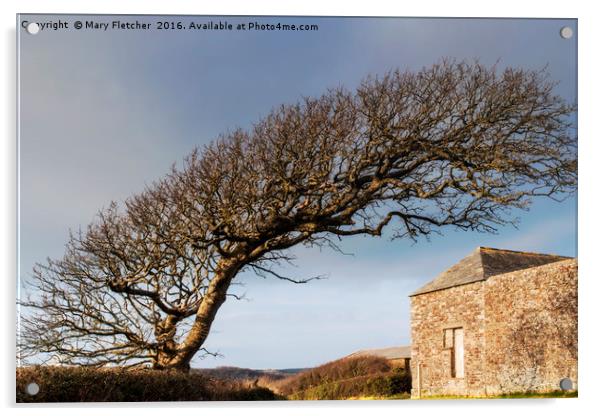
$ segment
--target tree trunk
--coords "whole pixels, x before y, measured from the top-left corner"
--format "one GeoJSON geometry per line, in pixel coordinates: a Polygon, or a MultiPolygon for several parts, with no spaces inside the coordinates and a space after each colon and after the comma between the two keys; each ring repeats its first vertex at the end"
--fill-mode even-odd
{"type": "Polygon", "coordinates": [[[190,362],[195,355],[201,348],[205,341],[210,331],[211,326],[218,310],[225,301],[228,289],[231,281],[236,275],[240,267],[240,262],[229,261],[218,267],[199,308],[196,314],[195,320],[188,334],[183,342],[175,347],[175,355],[164,354],[159,367],[155,368],[166,369],[173,369],[186,372],[190,370],[190,362]]]}
{"type": "Polygon", "coordinates": [[[171,363],[177,353],[177,344],[175,341],[175,336],[177,327],[178,319],[172,315],[169,315],[166,319],[159,323],[155,329],[155,337],[159,345],[157,349],[156,357],[153,364],[153,369],[166,369],[171,367],[171,363]]]}

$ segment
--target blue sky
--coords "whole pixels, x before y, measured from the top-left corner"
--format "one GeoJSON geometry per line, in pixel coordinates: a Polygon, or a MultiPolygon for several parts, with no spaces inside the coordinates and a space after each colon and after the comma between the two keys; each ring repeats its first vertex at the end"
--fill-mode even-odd
{"type": "MultiPolygon", "coordinates": [[[[318,32],[124,31],[43,31],[34,36],[20,32],[20,279],[27,280],[34,262],[62,255],[69,229],[87,226],[98,210],[113,200],[120,201],[166,173],[172,163],[180,161],[191,149],[237,127],[246,128],[279,104],[296,102],[302,95],[314,96],[333,86],[355,87],[363,77],[396,68],[415,70],[444,58],[478,59],[483,63],[539,69],[547,64],[551,77],[559,82],[556,92],[574,102],[576,91],[576,36],[566,41],[559,36],[560,27],[569,25],[577,32],[575,20],[491,19],[301,18],[220,18],[234,24],[248,21],[319,24],[318,32]]],[[[243,275],[235,292],[247,294],[248,301],[229,300],[218,314],[206,346],[224,356],[195,361],[196,366],[232,365],[257,368],[310,367],[364,348],[409,344],[409,294],[479,245],[576,256],[576,199],[561,203],[538,199],[529,212],[518,212],[521,222],[519,229],[503,228],[498,235],[447,231],[428,242],[355,237],[344,240],[341,247],[353,257],[316,249],[295,248],[298,267],[289,271],[299,277],[324,273],[329,278],[302,285],[243,275]]],[[[219,17],[169,17],[175,21],[219,21],[219,17]]],[[[89,20],[93,17],[64,16],[64,21],[89,20]]],[[[47,21],[51,18],[27,16],[26,20],[47,21]]],[[[137,18],[149,22],[166,19],[155,17],[137,18]]],[[[117,17],[93,18],[109,22],[117,17]]]]}

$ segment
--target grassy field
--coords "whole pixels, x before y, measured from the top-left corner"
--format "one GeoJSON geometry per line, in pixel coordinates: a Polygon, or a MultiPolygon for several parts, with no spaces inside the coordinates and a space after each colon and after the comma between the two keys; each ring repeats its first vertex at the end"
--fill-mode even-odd
{"type": "Polygon", "coordinates": [[[538,398],[574,398],[578,397],[578,391],[568,391],[568,392],[557,390],[559,391],[543,392],[518,392],[499,395],[485,396],[453,396],[449,395],[443,396],[429,396],[421,398],[421,400],[435,400],[458,399],[509,399],[538,398]]]}

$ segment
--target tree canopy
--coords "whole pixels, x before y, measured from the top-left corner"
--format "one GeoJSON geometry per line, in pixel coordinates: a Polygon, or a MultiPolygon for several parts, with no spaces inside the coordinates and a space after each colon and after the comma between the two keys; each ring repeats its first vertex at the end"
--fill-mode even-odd
{"type": "Polygon", "coordinates": [[[287,249],[299,244],[335,246],[338,238],[360,234],[380,236],[386,226],[392,229],[395,237],[416,239],[447,227],[487,232],[513,221],[512,208],[526,209],[534,196],[561,199],[577,189],[577,141],[571,120],[576,108],[554,92],[555,85],[545,71],[489,67],[476,63],[443,61],[416,72],[391,71],[379,77],[368,77],[354,90],[335,88],[316,98],[306,97],[295,104],[279,106],[247,130],[237,129],[186,156],[183,164],[139,194],[101,211],[87,229],[71,235],[64,257],[38,264],[34,270],[32,297],[20,303],[29,311],[23,314],[19,342],[20,357],[44,353],[64,363],[88,365],[151,363],[154,368],[188,369],[191,360],[203,347],[218,309],[229,295],[228,290],[243,269],[303,284],[310,279],[294,280],[277,272],[274,265],[292,259],[287,249]]]}

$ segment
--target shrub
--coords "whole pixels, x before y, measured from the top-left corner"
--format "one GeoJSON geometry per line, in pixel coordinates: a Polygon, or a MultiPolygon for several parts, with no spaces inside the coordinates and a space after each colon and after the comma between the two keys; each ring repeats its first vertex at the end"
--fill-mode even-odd
{"type": "Polygon", "coordinates": [[[386,359],[379,357],[364,356],[360,357],[346,358],[328,363],[314,369],[303,372],[287,380],[277,388],[279,392],[286,395],[291,399],[298,400],[331,400],[365,396],[380,397],[386,397],[411,392],[411,377],[402,369],[393,367],[386,359]]]}
{"type": "Polygon", "coordinates": [[[94,369],[82,367],[37,366],[17,368],[16,377],[16,402],[125,402],[170,401],[241,400],[272,400],[280,398],[269,389],[262,387],[249,387],[240,382],[216,380],[203,375],[192,373],[188,374],[170,371],[159,371],[147,369],[131,370],[117,368],[103,369],[94,369]],[[39,393],[33,396],[26,393],[26,386],[34,381],[41,387],[39,393]]]}
{"type": "Polygon", "coordinates": [[[406,373],[400,370],[396,370],[390,373],[376,377],[368,381],[366,388],[366,395],[379,397],[390,396],[400,393],[409,393],[411,390],[411,377],[406,373]]]}
{"type": "Polygon", "coordinates": [[[303,390],[297,391],[288,396],[291,400],[336,400],[360,397],[367,397],[386,398],[404,393],[409,393],[411,388],[411,378],[404,373],[395,371],[389,373],[363,376],[331,382],[327,382],[323,384],[303,390]]]}
{"type": "Polygon", "coordinates": [[[362,356],[358,357],[343,358],[300,373],[286,380],[278,389],[280,393],[287,395],[323,384],[339,380],[348,379],[365,376],[373,374],[381,374],[392,370],[391,364],[385,359],[381,357],[369,356],[362,356]]]}

